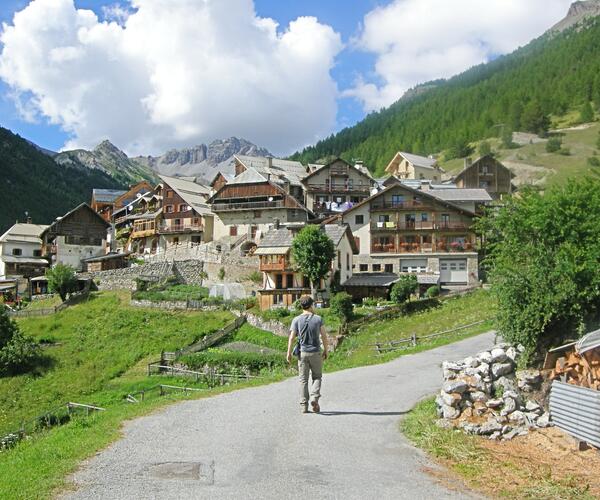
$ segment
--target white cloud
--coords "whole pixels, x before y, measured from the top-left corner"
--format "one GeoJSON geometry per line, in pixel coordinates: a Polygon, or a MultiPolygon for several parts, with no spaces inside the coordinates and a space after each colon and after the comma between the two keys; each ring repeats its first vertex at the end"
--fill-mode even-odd
{"type": "Polygon", "coordinates": [[[392,103],[402,96],[405,91],[417,84],[440,78],[447,78],[477,64],[488,61],[493,56],[510,52],[541,34],[565,15],[572,0],[394,0],[388,5],[374,9],[365,16],[362,31],[355,43],[355,48],[376,54],[375,73],[370,79],[364,76],[358,79],[353,88],[345,91],[344,95],[360,99],[366,111],[379,109],[392,103]]]}
{"type": "Polygon", "coordinates": [[[107,21],[112,21],[116,22],[121,25],[124,25],[127,20],[132,13],[132,11],[127,7],[118,3],[102,7],[103,18],[107,21]]]}
{"type": "Polygon", "coordinates": [[[73,136],[67,147],[91,147],[107,137],[131,154],[155,154],[172,147],[180,147],[233,135],[246,138],[279,153],[285,153],[311,142],[330,131],[335,124],[337,88],[329,73],[342,46],[339,35],[312,17],[298,18],[282,31],[272,19],[256,17],[252,0],[132,0],[130,9],[104,11],[119,22],[100,21],[92,11],[75,8],[73,0],[34,0],[15,16],[12,25],[4,25],[1,35],[0,77],[27,102],[27,108],[61,126],[73,136]]]}

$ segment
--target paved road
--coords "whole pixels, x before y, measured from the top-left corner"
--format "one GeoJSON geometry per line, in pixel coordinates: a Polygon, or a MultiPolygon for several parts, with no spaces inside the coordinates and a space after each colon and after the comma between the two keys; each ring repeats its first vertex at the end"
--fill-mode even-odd
{"type": "Polygon", "coordinates": [[[398,431],[398,422],[419,400],[437,390],[441,381],[441,362],[447,359],[456,360],[490,347],[494,338],[492,332],[429,351],[402,357],[386,364],[326,374],[323,383],[322,414],[299,414],[296,379],[261,387],[241,390],[207,399],[177,403],[158,413],[127,423],[122,439],[83,465],[73,478],[78,490],[66,497],[74,499],[169,499],[226,498],[279,499],[298,498],[327,499],[408,498],[413,499],[474,498],[459,488],[447,489],[421,469],[433,466],[421,452],[412,447],[398,431]]]}

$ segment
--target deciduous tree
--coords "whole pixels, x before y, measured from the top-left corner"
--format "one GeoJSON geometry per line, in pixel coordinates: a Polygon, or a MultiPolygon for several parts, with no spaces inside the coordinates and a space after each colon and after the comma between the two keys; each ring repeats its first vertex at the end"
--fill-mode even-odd
{"type": "Polygon", "coordinates": [[[298,234],[294,239],[292,244],[291,253],[292,259],[297,269],[310,280],[313,299],[316,298],[316,291],[319,281],[329,273],[332,261],[335,255],[335,249],[332,241],[318,225],[306,225],[298,234]]]}
{"type": "Polygon", "coordinates": [[[51,292],[58,293],[63,303],[66,299],[68,294],[75,292],[77,285],[77,281],[74,269],[70,266],[62,264],[56,264],[53,268],[46,271],[46,277],[48,281],[48,285],[51,292]]]}

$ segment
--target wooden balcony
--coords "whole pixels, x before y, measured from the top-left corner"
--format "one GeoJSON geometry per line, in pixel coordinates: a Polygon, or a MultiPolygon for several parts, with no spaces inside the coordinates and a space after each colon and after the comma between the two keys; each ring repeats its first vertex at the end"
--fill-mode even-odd
{"type": "Polygon", "coordinates": [[[398,223],[393,221],[388,222],[371,222],[371,231],[407,231],[428,230],[432,230],[435,228],[435,224],[431,221],[427,221],[403,222],[398,223]]]}
{"type": "Polygon", "coordinates": [[[307,187],[307,191],[312,192],[340,194],[344,194],[355,193],[360,194],[370,194],[371,188],[369,185],[360,185],[318,184],[309,184],[307,187]]]}
{"type": "Polygon", "coordinates": [[[371,254],[404,254],[427,253],[458,253],[471,252],[475,251],[474,245],[470,243],[466,243],[463,245],[453,244],[448,244],[441,242],[436,244],[426,243],[400,243],[396,245],[395,243],[383,244],[373,243],[371,246],[371,254]]]}
{"type": "Polygon", "coordinates": [[[284,258],[280,258],[277,262],[265,262],[261,259],[259,266],[259,270],[262,272],[282,271],[286,271],[291,269],[291,264],[289,260],[284,258]]]}
{"type": "Polygon", "coordinates": [[[199,224],[174,224],[168,225],[164,224],[160,226],[158,232],[161,234],[189,233],[194,232],[202,232],[204,229],[203,225],[199,224]]]}
{"type": "Polygon", "coordinates": [[[418,201],[411,200],[400,202],[396,202],[381,200],[374,200],[371,204],[371,211],[384,210],[432,210],[431,205],[418,201]]]}
{"type": "Polygon", "coordinates": [[[433,228],[438,231],[466,231],[470,229],[470,225],[463,222],[444,222],[440,223],[436,223],[433,228]]]}
{"type": "Polygon", "coordinates": [[[252,210],[268,209],[285,208],[285,204],[284,200],[275,200],[271,201],[265,200],[264,201],[221,203],[214,203],[210,206],[213,212],[235,211],[252,210]]]}
{"type": "Polygon", "coordinates": [[[136,238],[142,238],[150,236],[157,234],[157,230],[155,222],[151,221],[152,222],[138,223],[134,224],[131,235],[131,238],[135,239],[136,238]]]}

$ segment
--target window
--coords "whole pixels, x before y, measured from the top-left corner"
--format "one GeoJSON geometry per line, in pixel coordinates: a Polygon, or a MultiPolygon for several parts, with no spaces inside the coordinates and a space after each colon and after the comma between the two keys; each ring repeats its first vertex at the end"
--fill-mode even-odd
{"type": "Polygon", "coordinates": [[[487,175],[489,172],[488,167],[487,165],[483,165],[482,167],[481,165],[480,174],[483,175],[487,175]]]}
{"type": "Polygon", "coordinates": [[[346,255],[346,268],[349,272],[350,268],[350,264],[351,258],[350,260],[350,255],[348,252],[346,255]]]}
{"type": "Polygon", "coordinates": [[[479,186],[480,184],[480,188],[485,189],[489,188],[490,183],[487,181],[480,181],[479,186]]]}
{"type": "Polygon", "coordinates": [[[22,249],[18,248],[14,248],[12,251],[12,255],[15,256],[21,256],[22,254],[22,249]]]}
{"type": "Polygon", "coordinates": [[[433,180],[436,181],[438,180],[437,176],[433,176],[433,180]]]}
{"type": "Polygon", "coordinates": [[[357,196],[352,196],[350,197],[350,201],[352,204],[356,204],[361,202],[362,201],[361,197],[357,196]]]}
{"type": "Polygon", "coordinates": [[[194,243],[198,244],[201,243],[201,237],[197,235],[191,237],[191,242],[194,243]]]}
{"type": "Polygon", "coordinates": [[[428,220],[428,214],[426,213],[421,213],[421,222],[427,222],[428,220]]]}
{"type": "Polygon", "coordinates": [[[33,256],[36,257],[41,257],[42,253],[42,251],[40,250],[34,250],[33,252],[33,256]]]}
{"type": "Polygon", "coordinates": [[[283,289],[283,275],[281,274],[277,274],[275,277],[275,288],[278,289],[283,289]]]}
{"type": "Polygon", "coordinates": [[[172,241],[173,245],[178,245],[179,243],[179,239],[178,237],[174,237],[172,241]]]}
{"type": "Polygon", "coordinates": [[[359,267],[360,272],[368,272],[368,264],[360,264],[359,267]]]}
{"type": "Polygon", "coordinates": [[[337,254],[337,265],[338,269],[341,269],[342,264],[341,263],[341,253],[338,249],[337,254]]]}
{"type": "Polygon", "coordinates": [[[384,214],[386,215],[379,215],[378,220],[378,222],[382,223],[389,222],[390,222],[390,215],[388,214],[384,214]]]}
{"type": "Polygon", "coordinates": [[[230,226],[229,231],[229,235],[232,236],[237,236],[238,232],[237,231],[237,226],[230,226]]]}
{"type": "Polygon", "coordinates": [[[380,272],[381,270],[381,264],[373,264],[372,267],[373,272],[380,272]]]}
{"type": "Polygon", "coordinates": [[[253,217],[256,218],[261,218],[262,214],[260,210],[256,210],[254,211],[253,212],[253,217]]]}
{"type": "Polygon", "coordinates": [[[364,224],[364,215],[355,215],[355,223],[356,225],[360,225],[364,224]]]}
{"type": "Polygon", "coordinates": [[[174,209],[173,205],[167,205],[164,207],[165,213],[173,213],[174,209]]]}
{"type": "Polygon", "coordinates": [[[353,189],[353,179],[349,179],[348,182],[348,189],[351,190],[353,189]]]}
{"type": "Polygon", "coordinates": [[[174,194],[173,190],[167,190],[166,193],[166,198],[172,198],[174,194]]]}
{"type": "Polygon", "coordinates": [[[393,264],[385,264],[384,269],[386,273],[393,273],[393,264]]]}
{"type": "Polygon", "coordinates": [[[293,274],[290,274],[286,275],[286,288],[294,288],[294,283],[293,274]]]}
{"type": "Polygon", "coordinates": [[[179,207],[179,212],[185,212],[190,210],[190,207],[186,204],[180,204],[179,207]]]}
{"type": "Polygon", "coordinates": [[[251,226],[251,239],[255,239],[257,234],[258,228],[258,226],[251,226]]]}
{"type": "Polygon", "coordinates": [[[397,206],[401,206],[404,202],[404,196],[402,195],[392,195],[392,206],[396,207],[397,206]]]}
{"type": "Polygon", "coordinates": [[[450,215],[448,214],[441,214],[441,225],[445,227],[448,227],[450,222],[450,215]]]}

